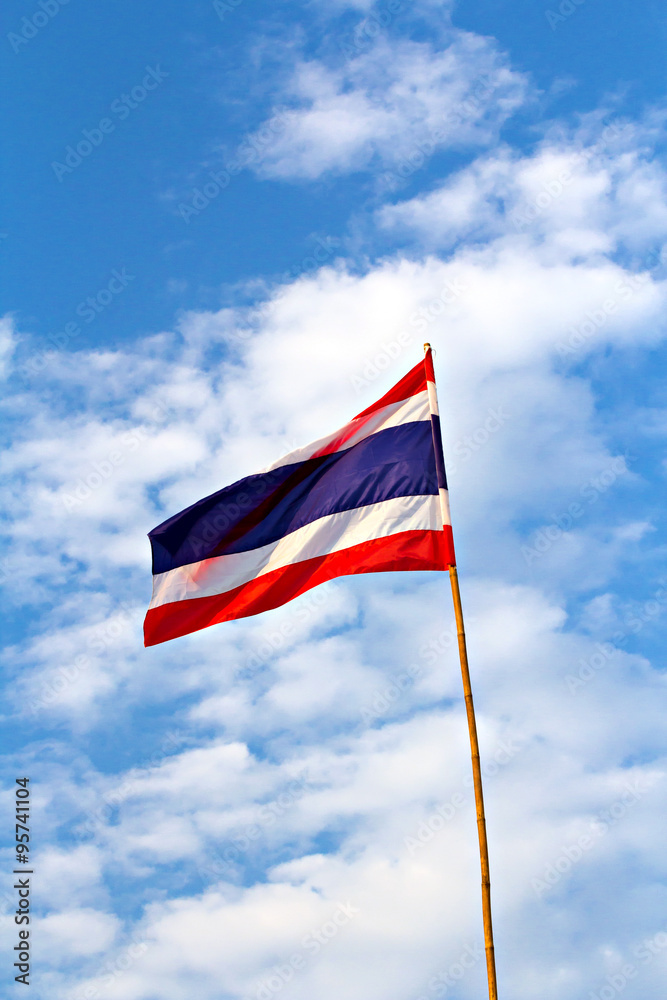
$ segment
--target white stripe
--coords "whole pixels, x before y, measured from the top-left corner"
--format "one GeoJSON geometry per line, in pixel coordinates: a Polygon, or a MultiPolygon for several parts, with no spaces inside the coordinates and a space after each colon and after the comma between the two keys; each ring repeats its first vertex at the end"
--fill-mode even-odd
{"type": "Polygon", "coordinates": [[[439,487],[439,499],[443,525],[451,526],[451,518],[448,494],[448,490],[439,487]]]}
{"type": "Polygon", "coordinates": [[[433,382],[427,381],[427,389],[430,412],[430,414],[439,415],[439,411],[438,404],[436,387],[433,382]]]}
{"type": "Polygon", "coordinates": [[[212,596],[226,592],[274,570],[315,557],[337,552],[363,542],[410,530],[442,530],[439,497],[428,495],[396,498],[323,517],[290,533],[277,541],[253,550],[210,558],[165,572],[154,577],[151,608],[172,602],[212,596]]]}
{"type": "Polygon", "coordinates": [[[390,404],[374,412],[367,417],[353,420],[342,428],[331,434],[283,456],[261,472],[267,472],[280,467],[304,461],[321,451],[346,433],[348,429],[358,424],[358,428],[339,448],[334,448],[332,452],[346,450],[378,431],[405,423],[428,420],[430,415],[428,390],[424,390],[405,400],[390,404]]]}

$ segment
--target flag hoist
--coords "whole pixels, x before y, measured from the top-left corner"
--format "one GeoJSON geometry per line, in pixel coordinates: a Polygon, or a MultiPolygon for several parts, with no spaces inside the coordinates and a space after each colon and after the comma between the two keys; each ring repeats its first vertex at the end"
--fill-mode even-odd
{"type": "Polygon", "coordinates": [[[479,750],[452,533],[431,345],[425,344],[425,358],[381,398],[338,431],[282,457],[266,469],[219,490],[163,522],[149,533],[153,562],[153,595],[144,625],[145,645],[151,646],[224,621],[250,616],[282,605],[323,582],[340,576],[389,571],[448,570],[451,582],[470,741],[481,862],[483,917],[490,1000],[498,1000],[491,916],[489,867],[479,750]]]}

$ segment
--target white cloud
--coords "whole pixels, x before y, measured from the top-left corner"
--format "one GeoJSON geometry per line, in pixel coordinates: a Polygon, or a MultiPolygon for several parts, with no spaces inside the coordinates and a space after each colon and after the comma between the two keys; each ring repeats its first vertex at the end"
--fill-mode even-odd
{"type": "Polygon", "coordinates": [[[12,317],[7,316],[0,318],[0,377],[5,378],[8,371],[10,358],[14,351],[16,346],[16,341],[14,323],[12,317]]]}
{"type": "Polygon", "coordinates": [[[595,132],[590,122],[570,134],[549,134],[534,153],[521,155],[505,146],[469,165],[431,192],[394,205],[386,205],[378,211],[378,221],[385,229],[416,234],[421,246],[448,248],[463,240],[484,242],[493,238],[520,234],[535,242],[543,255],[550,249],[561,256],[568,253],[574,258],[585,258],[625,249],[635,258],[661,247],[667,228],[667,172],[662,164],[653,159],[652,150],[642,145],[648,131],[647,124],[632,125],[619,119],[606,124],[599,122],[595,132]]]}
{"type": "Polygon", "coordinates": [[[86,908],[79,909],[65,909],[58,913],[53,913],[38,920],[36,930],[45,958],[57,964],[65,955],[67,961],[76,956],[90,956],[103,953],[113,946],[121,922],[113,915],[86,908]]]}
{"type": "Polygon", "coordinates": [[[100,895],[105,896],[107,891],[101,886],[103,856],[100,851],[91,845],[82,845],[67,852],[51,846],[40,852],[39,860],[40,880],[40,900],[41,904],[55,910],[76,906],[80,907],[90,903],[100,895]]]}
{"type": "Polygon", "coordinates": [[[262,177],[314,179],[327,172],[343,172],[381,168],[395,172],[391,185],[413,170],[415,157],[423,162],[437,149],[484,145],[497,135],[499,127],[526,99],[527,85],[524,76],[511,70],[490,40],[462,32],[452,32],[448,47],[439,50],[426,43],[403,41],[390,43],[381,37],[367,50],[334,68],[317,61],[301,61],[285,96],[292,107],[263,127],[273,128],[277,136],[264,149],[257,169],[262,177]]]}

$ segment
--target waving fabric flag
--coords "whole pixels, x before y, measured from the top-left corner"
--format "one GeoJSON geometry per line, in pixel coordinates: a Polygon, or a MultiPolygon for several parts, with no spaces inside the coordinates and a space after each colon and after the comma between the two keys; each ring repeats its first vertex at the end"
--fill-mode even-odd
{"type": "Polygon", "coordinates": [[[153,557],[153,596],[144,624],[145,645],[153,645],[228,620],[254,615],[282,605],[320,583],[345,575],[390,571],[442,570],[455,565],[431,353],[387,393],[335,433],[286,455],[263,472],[243,479],[190,506],[149,532],[153,557]]]}

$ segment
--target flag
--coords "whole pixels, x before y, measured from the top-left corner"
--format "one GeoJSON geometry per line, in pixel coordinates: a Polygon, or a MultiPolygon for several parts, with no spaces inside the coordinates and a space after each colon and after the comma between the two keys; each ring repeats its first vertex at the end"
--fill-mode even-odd
{"type": "Polygon", "coordinates": [[[387,571],[444,570],[455,563],[431,352],[381,398],[336,432],[283,457],[264,471],[245,478],[201,500],[150,531],[153,565],[153,597],[143,626],[146,647],[225,621],[250,616],[278,607],[319,584],[340,576],[387,571]]]}

